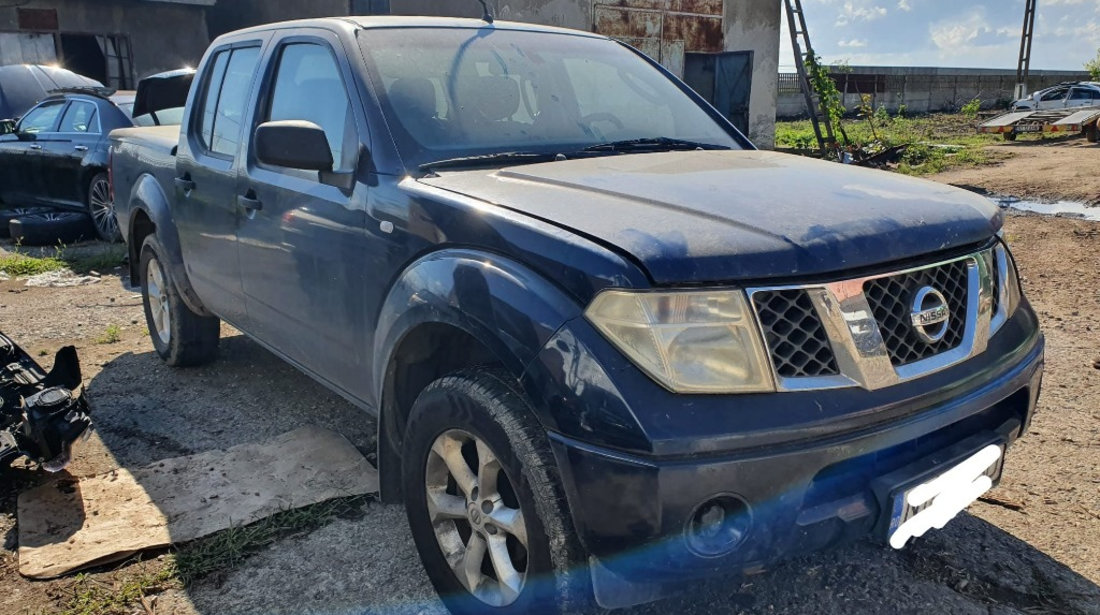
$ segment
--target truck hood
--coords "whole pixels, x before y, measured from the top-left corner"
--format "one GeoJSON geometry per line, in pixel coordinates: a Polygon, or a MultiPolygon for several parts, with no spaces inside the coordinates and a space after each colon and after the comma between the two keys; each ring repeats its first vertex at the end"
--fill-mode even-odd
{"type": "Polygon", "coordinates": [[[639,262],[656,284],[700,283],[814,276],[906,259],[989,240],[1001,227],[1002,213],[991,201],[961,189],[893,174],[772,152],[723,150],[635,154],[517,166],[503,169],[449,172],[419,180],[426,184],[472,197],[554,223],[623,253],[639,262]]]}

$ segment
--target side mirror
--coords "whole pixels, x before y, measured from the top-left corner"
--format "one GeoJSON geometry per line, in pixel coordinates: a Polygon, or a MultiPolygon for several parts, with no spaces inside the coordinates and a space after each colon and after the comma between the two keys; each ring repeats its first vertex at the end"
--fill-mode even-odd
{"type": "Polygon", "coordinates": [[[0,135],[5,135],[14,133],[16,124],[15,120],[9,119],[0,120],[0,135]]]}
{"type": "Polygon", "coordinates": [[[323,129],[313,122],[292,120],[294,121],[275,121],[263,123],[257,127],[254,140],[256,154],[259,161],[271,165],[289,168],[325,172],[332,172],[334,162],[330,147],[323,129]]]}

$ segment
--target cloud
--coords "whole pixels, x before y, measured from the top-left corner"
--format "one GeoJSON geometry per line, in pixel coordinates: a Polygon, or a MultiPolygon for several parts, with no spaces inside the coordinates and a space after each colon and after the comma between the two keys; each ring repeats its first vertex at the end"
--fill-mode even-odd
{"type": "Polygon", "coordinates": [[[867,0],[853,0],[844,2],[841,8],[841,12],[837,17],[835,25],[839,27],[847,25],[854,22],[867,22],[876,20],[887,16],[888,11],[885,7],[874,4],[867,0]]]}
{"type": "Polygon", "coordinates": [[[837,45],[842,48],[862,48],[867,46],[868,41],[859,39],[854,39],[849,40],[842,40],[838,41],[837,45]]]}
{"type": "Polygon", "coordinates": [[[897,5],[899,10],[906,12],[913,10],[908,0],[899,0],[897,5]]]}

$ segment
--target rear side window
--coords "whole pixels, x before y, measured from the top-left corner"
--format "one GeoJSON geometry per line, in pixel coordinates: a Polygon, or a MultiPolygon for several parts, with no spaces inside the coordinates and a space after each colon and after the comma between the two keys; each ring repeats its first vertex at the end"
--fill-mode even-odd
{"type": "Polygon", "coordinates": [[[339,67],[328,48],[321,45],[308,43],[287,44],[282,50],[274,83],[267,120],[305,120],[316,124],[324,130],[332,152],[335,171],[350,171],[354,165],[358,146],[358,138],[348,93],[340,73],[339,67]]]}
{"type": "Polygon", "coordinates": [[[1094,91],[1084,88],[1073,88],[1071,96],[1071,100],[1092,100],[1094,97],[1094,91]]]}
{"type": "Polygon", "coordinates": [[[60,125],[59,132],[66,133],[88,133],[97,134],[100,132],[100,128],[97,116],[97,109],[95,105],[91,103],[78,101],[74,101],[70,105],[63,117],[60,125]]]}
{"type": "Polygon", "coordinates": [[[260,47],[248,47],[218,52],[211,61],[204,96],[198,137],[203,146],[211,152],[231,156],[237,154],[249,90],[259,57],[260,47]]]}

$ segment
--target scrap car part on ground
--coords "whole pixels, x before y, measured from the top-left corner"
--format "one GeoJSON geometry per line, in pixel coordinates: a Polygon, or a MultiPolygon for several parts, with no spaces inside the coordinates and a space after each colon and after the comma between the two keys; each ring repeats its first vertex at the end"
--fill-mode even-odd
{"type": "Polygon", "coordinates": [[[95,238],[96,234],[89,216],[79,212],[48,212],[31,214],[14,218],[8,224],[8,230],[11,238],[22,245],[33,246],[41,246],[73,243],[78,241],[95,238]]]}
{"type": "Polygon", "coordinates": [[[90,428],[89,406],[83,395],[81,371],[75,348],[71,346],[63,348],[57,353],[52,370],[48,373],[11,339],[0,333],[0,465],[6,465],[23,455],[38,463],[47,471],[56,472],[66,467],[71,460],[71,445],[90,428]]]}

